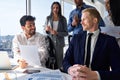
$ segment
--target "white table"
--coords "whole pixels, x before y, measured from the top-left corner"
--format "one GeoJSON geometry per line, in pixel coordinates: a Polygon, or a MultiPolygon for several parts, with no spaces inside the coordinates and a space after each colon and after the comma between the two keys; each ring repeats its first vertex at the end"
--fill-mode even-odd
{"type": "MultiPolygon", "coordinates": [[[[14,70],[0,70],[0,80],[26,80],[26,76],[29,76],[31,74],[26,74],[22,72],[26,69],[22,69],[18,68],[14,70]],[[8,77],[8,79],[5,79],[5,77],[8,77]]],[[[64,80],[72,80],[70,75],[66,74],[67,73],[62,73],[62,75],[64,78],[64,80]]],[[[51,70],[46,68],[40,67],[42,68],[39,68],[41,72],[48,71],[49,71],[51,70]]],[[[31,68],[27,68],[30,69],[31,69],[31,68]]],[[[34,69],[36,69],[35,67],[34,69]]],[[[54,71],[53,69],[52,71],[54,71]]],[[[32,68],[32,69],[33,69],[34,68],[32,68]]],[[[38,68],[37,67],[37,69],[38,69],[38,68]]]]}

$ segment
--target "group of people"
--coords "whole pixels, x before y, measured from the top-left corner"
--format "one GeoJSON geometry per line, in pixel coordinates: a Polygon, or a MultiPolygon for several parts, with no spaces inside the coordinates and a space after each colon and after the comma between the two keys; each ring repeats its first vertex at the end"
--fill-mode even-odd
{"type": "MultiPolygon", "coordinates": [[[[61,14],[61,6],[59,2],[54,2],[51,6],[51,11],[49,16],[47,16],[44,29],[46,33],[50,38],[54,44],[56,60],[57,62],[58,69],[63,69],[63,71],[71,75],[72,76],[72,80],[116,80],[120,78],[120,62],[119,64],[120,56],[120,48],[115,38],[106,34],[101,33],[100,30],[100,26],[105,26],[105,24],[100,15],[98,11],[94,7],[87,5],[82,1],[84,0],[74,0],[76,7],[70,14],[67,26],[67,21],[65,17],[61,14]],[[65,56],[63,59],[63,49],[65,45],[64,38],[71,31],[73,31],[73,37],[69,44],[69,46],[65,54],[65,56]],[[87,46],[89,40],[91,44],[89,48],[89,51],[87,46]],[[91,39],[92,40],[87,39],[92,32],[91,39]],[[87,61],[88,57],[88,53],[90,53],[89,56],[89,60],[87,61]],[[88,63],[90,64],[86,64],[86,60],[88,63]]],[[[18,63],[20,65],[22,64],[21,68],[25,68],[29,65],[28,64],[25,60],[20,57],[20,45],[36,45],[38,48],[39,57],[40,57],[41,66],[45,67],[49,56],[48,50],[47,50],[49,42],[46,40],[46,36],[37,32],[36,33],[35,21],[35,17],[28,15],[24,15],[20,20],[21,27],[23,31],[23,32],[15,36],[13,40],[13,47],[14,57],[15,59],[18,63]]]]}
{"type": "MultiPolygon", "coordinates": [[[[25,60],[21,58],[20,53],[20,45],[36,45],[38,48],[39,57],[40,57],[41,66],[45,67],[46,65],[46,61],[48,60],[49,54],[48,50],[49,44],[48,40],[46,40],[46,36],[37,32],[36,31],[35,21],[35,17],[28,15],[24,15],[26,16],[23,16],[20,20],[21,27],[23,31],[22,33],[16,35],[13,40],[13,47],[14,59],[20,64],[18,65],[22,65],[22,68],[24,68],[28,66],[28,64],[25,60]]],[[[65,17],[63,15],[62,17],[61,10],[61,6],[59,2],[53,2],[53,4],[51,6],[51,12],[49,16],[47,18],[45,24],[45,28],[44,28],[46,33],[47,33],[49,37],[52,41],[54,45],[55,50],[55,54],[56,58],[57,66],[59,69],[62,67],[63,53],[63,47],[65,46],[64,37],[68,35],[67,28],[67,22],[65,17]]]]}

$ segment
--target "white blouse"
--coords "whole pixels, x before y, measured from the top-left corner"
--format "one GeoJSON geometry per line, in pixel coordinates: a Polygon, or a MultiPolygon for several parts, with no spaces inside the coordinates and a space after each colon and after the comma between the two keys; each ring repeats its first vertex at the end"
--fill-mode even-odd
{"type": "Polygon", "coordinates": [[[57,30],[58,26],[58,22],[60,21],[53,21],[53,29],[56,30],[57,30]]]}

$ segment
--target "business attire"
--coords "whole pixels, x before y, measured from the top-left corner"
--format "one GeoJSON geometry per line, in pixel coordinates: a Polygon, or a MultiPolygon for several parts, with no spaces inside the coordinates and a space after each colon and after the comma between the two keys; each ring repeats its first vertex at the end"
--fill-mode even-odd
{"type": "Polygon", "coordinates": [[[45,39],[46,37],[41,34],[37,32],[36,31],[35,36],[34,34],[31,38],[27,39],[26,34],[25,36],[24,32],[21,33],[14,36],[16,37],[13,38],[12,47],[13,45],[12,50],[14,54],[14,59],[17,60],[20,58],[20,51],[19,53],[20,49],[20,47],[19,49],[20,45],[36,45],[38,47],[38,51],[40,59],[42,66],[46,67],[45,66],[46,62],[48,58],[48,53],[47,49],[48,45],[48,41],[47,43],[45,39]]]}
{"type": "MultiPolygon", "coordinates": [[[[115,38],[111,36],[104,34],[103,34],[98,31],[96,32],[98,33],[94,33],[93,36],[94,40],[93,38],[91,45],[94,48],[91,48],[91,56],[92,54],[90,61],[90,68],[93,70],[98,71],[99,75],[100,75],[101,80],[116,80],[120,79],[120,62],[119,64],[120,58],[120,47],[119,47],[115,38]],[[110,70],[110,66],[112,70],[111,72],[110,70]]],[[[65,72],[67,72],[69,67],[75,64],[77,64],[84,65],[85,63],[85,59],[86,55],[85,57],[86,50],[87,32],[85,31],[81,32],[80,34],[74,35],[73,39],[72,39],[68,49],[66,53],[65,57],[63,61],[63,67],[65,72]]]]}
{"type": "Polygon", "coordinates": [[[68,35],[67,28],[67,22],[65,17],[64,16],[60,16],[58,21],[53,21],[53,18],[50,16],[48,16],[45,23],[45,26],[49,26],[53,29],[57,31],[59,33],[56,35],[54,35],[49,32],[46,32],[49,37],[50,37],[53,42],[56,52],[55,56],[56,54],[57,64],[58,68],[61,68],[62,67],[63,55],[63,47],[65,46],[65,42],[64,37],[68,35]]]}
{"type": "MultiPolygon", "coordinates": [[[[69,14],[68,27],[67,25],[68,32],[72,32],[73,30],[73,35],[76,34],[77,34],[83,30],[82,27],[82,25],[80,23],[76,26],[75,27],[71,25],[74,17],[76,15],[78,15],[79,20],[80,18],[79,23],[81,20],[82,10],[86,9],[87,8],[95,8],[89,5],[86,5],[84,2],[79,10],[79,8],[75,8],[75,9],[71,11],[70,16],[69,14]]],[[[101,19],[101,20],[99,24],[99,26],[105,26],[105,24],[102,18],[101,19]]]]}

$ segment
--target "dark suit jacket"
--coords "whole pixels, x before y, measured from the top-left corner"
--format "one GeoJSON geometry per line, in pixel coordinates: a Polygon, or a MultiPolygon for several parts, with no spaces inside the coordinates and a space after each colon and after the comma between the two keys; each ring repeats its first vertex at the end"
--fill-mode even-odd
{"type": "MultiPolygon", "coordinates": [[[[120,61],[119,63],[120,59],[120,48],[117,43],[116,39],[114,37],[110,36],[100,33],[98,37],[98,39],[96,43],[94,51],[92,60],[91,65],[91,69],[99,72],[101,79],[102,80],[116,80],[120,79],[120,61]],[[110,70],[110,65],[112,70],[111,72],[110,70]]],[[[68,69],[68,68],[73,65],[75,64],[79,64],[83,65],[84,64],[84,60],[85,46],[86,36],[86,32],[83,32],[77,35],[74,35],[73,39],[72,40],[66,53],[65,57],[63,61],[63,67],[65,71],[66,73],[68,69]]]]}

